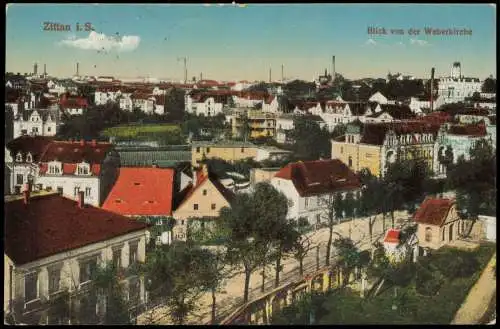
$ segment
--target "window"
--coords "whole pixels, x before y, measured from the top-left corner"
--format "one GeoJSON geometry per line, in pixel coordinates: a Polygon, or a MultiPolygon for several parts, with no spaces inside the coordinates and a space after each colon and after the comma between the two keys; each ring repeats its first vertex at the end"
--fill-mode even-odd
{"type": "Polygon", "coordinates": [[[129,266],[134,264],[137,262],[138,254],[138,244],[136,243],[132,243],[134,244],[129,244],[129,266]]]}
{"type": "Polygon", "coordinates": [[[121,253],[122,249],[121,248],[120,248],[113,249],[112,253],[112,261],[115,268],[117,269],[121,268],[121,253]]]}
{"type": "Polygon", "coordinates": [[[343,154],[343,147],[340,148],[340,153],[343,154]]]}
{"type": "Polygon", "coordinates": [[[193,207],[194,210],[198,210],[198,204],[194,204],[193,207]]]}
{"type": "Polygon", "coordinates": [[[216,204],[214,203],[212,204],[211,205],[211,209],[214,210],[216,209],[216,204]]]}
{"type": "Polygon", "coordinates": [[[32,162],[32,156],[29,152],[26,157],[26,162],[32,162]]]}
{"type": "Polygon", "coordinates": [[[210,153],[210,147],[207,147],[207,153],[210,153]]]}
{"type": "Polygon", "coordinates": [[[18,153],[16,156],[16,162],[22,162],[22,157],[21,153],[18,153]]]}
{"type": "Polygon", "coordinates": [[[54,164],[50,165],[49,166],[49,174],[58,174],[60,173],[60,169],[59,166],[58,166],[54,164]]]}
{"type": "Polygon", "coordinates": [[[49,271],[49,294],[51,294],[59,291],[60,289],[60,276],[61,270],[58,266],[58,268],[54,268],[50,270],[49,271]]]}
{"type": "Polygon", "coordinates": [[[77,197],[79,192],[80,188],[79,186],[75,186],[74,189],[74,197],[77,197]]]}
{"type": "Polygon", "coordinates": [[[316,224],[319,225],[321,221],[321,216],[322,215],[318,214],[316,216],[316,224]]]}
{"type": "Polygon", "coordinates": [[[196,153],[200,153],[200,147],[197,147],[196,149],[196,153]]]}
{"type": "Polygon", "coordinates": [[[181,225],[184,225],[185,221],[183,220],[181,220],[181,225]]]}
{"type": "Polygon", "coordinates": [[[85,190],[85,195],[86,197],[90,197],[91,193],[91,189],[90,187],[86,187],[85,190]]]}
{"type": "Polygon", "coordinates": [[[97,267],[97,257],[94,257],[96,258],[86,260],[80,262],[80,284],[91,280],[92,276],[92,275],[97,267]]]}
{"type": "Polygon", "coordinates": [[[351,167],[352,167],[352,158],[353,157],[349,156],[348,161],[348,166],[351,167]]]}
{"type": "Polygon", "coordinates": [[[25,276],[25,302],[29,302],[38,298],[38,273],[34,272],[30,273],[25,276]]]}
{"type": "Polygon", "coordinates": [[[62,195],[63,193],[63,187],[57,187],[57,193],[62,195]]]}
{"type": "Polygon", "coordinates": [[[82,164],[78,166],[78,175],[88,175],[89,173],[89,169],[87,165],[86,164],[82,164]]]}
{"type": "Polygon", "coordinates": [[[307,196],[306,198],[305,196],[304,202],[305,200],[305,208],[308,208],[309,201],[307,196]]]}
{"type": "Polygon", "coordinates": [[[207,195],[207,191],[205,188],[203,191],[203,195],[206,196],[207,195]]]}
{"type": "Polygon", "coordinates": [[[427,242],[431,242],[432,238],[432,228],[428,227],[425,230],[425,241],[427,242]]]}
{"type": "Polygon", "coordinates": [[[22,174],[17,174],[16,177],[16,184],[18,185],[22,185],[24,181],[24,178],[22,174]]]}
{"type": "Polygon", "coordinates": [[[49,132],[51,132],[51,127],[48,127],[47,130],[49,132]]]}
{"type": "Polygon", "coordinates": [[[241,153],[244,153],[245,152],[245,148],[243,146],[241,149],[241,153]]]}

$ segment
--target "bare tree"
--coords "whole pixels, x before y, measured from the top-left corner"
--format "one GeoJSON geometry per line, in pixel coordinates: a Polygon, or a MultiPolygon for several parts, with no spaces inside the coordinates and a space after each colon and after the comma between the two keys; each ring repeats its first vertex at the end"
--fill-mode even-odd
{"type": "Polygon", "coordinates": [[[299,263],[299,273],[301,277],[304,275],[303,262],[309,251],[313,249],[312,242],[310,238],[304,235],[300,237],[300,238],[296,243],[294,250],[295,250],[293,256],[299,263]]]}
{"type": "Polygon", "coordinates": [[[326,252],[326,256],[325,265],[328,266],[330,265],[331,248],[333,241],[333,235],[334,225],[339,223],[343,213],[343,202],[341,193],[333,193],[319,198],[320,204],[325,208],[326,212],[327,225],[329,230],[329,235],[326,252]]]}

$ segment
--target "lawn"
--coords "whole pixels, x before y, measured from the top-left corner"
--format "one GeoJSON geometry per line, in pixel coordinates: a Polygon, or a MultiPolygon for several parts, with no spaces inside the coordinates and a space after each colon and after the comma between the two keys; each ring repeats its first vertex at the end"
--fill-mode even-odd
{"type": "Polygon", "coordinates": [[[105,129],[101,134],[108,137],[127,138],[136,138],[148,134],[168,133],[179,134],[181,133],[181,129],[179,125],[169,124],[148,124],[144,125],[122,125],[109,128],[105,129]]]}
{"type": "MultiPolygon", "coordinates": [[[[479,277],[496,249],[496,244],[487,243],[481,245],[479,249],[469,254],[465,251],[445,249],[428,256],[426,262],[422,261],[433,273],[442,271],[446,274],[440,274],[444,279],[435,295],[431,296],[425,296],[417,292],[415,278],[405,287],[387,287],[377,296],[370,298],[364,299],[359,296],[359,292],[354,292],[349,289],[333,291],[323,298],[320,309],[315,309],[318,316],[317,324],[450,324],[471,288],[479,277]],[[474,270],[462,272],[461,277],[453,276],[453,270],[447,270],[443,267],[461,257],[466,258],[471,256],[477,261],[477,266],[474,270]]],[[[308,318],[299,316],[295,319],[279,317],[279,324],[308,324],[299,319],[308,318]]],[[[298,314],[305,311],[295,308],[292,313],[298,314]]],[[[456,271],[460,271],[460,266],[454,266],[456,271]]]]}

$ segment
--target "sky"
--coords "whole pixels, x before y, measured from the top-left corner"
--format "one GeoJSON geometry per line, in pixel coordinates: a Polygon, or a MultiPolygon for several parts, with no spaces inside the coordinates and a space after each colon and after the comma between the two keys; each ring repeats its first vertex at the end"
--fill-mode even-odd
{"type": "Polygon", "coordinates": [[[47,74],[57,76],[71,76],[75,74],[78,61],[81,75],[111,75],[119,78],[150,77],[181,80],[184,75],[183,58],[187,58],[188,80],[192,77],[225,81],[252,80],[268,80],[270,68],[273,80],[280,80],[283,65],[284,78],[312,80],[325,70],[331,71],[333,54],[336,58],[335,71],[350,79],[386,77],[387,73],[401,73],[428,79],[432,67],[436,68],[436,77],[449,75],[453,62],[461,62],[462,74],[483,79],[491,75],[496,76],[496,7],[488,4],[437,5],[395,4],[272,4],[227,5],[179,4],[115,5],[107,4],[9,4],[6,11],[6,71],[11,72],[33,72],[33,65],[37,61],[39,73],[43,71],[43,64],[47,65],[47,74]],[[472,35],[426,35],[424,28],[472,30],[472,35]],[[44,31],[45,22],[69,25],[72,31],[44,31]],[[385,28],[387,35],[368,34],[368,27],[385,28]],[[391,34],[391,29],[403,29],[404,35],[391,34]],[[85,31],[85,23],[91,23],[93,31],[85,31]],[[409,29],[421,30],[419,34],[409,34],[409,29]]]}

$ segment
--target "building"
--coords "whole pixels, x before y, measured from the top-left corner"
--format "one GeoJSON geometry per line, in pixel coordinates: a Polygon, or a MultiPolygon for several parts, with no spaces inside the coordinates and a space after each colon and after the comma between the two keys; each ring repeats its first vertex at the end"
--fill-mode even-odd
{"type": "Polygon", "coordinates": [[[438,96],[442,96],[445,104],[463,102],[466,97],[472,97],[475,92],[480,93],[482,88],[482,82],[477,78],[469,78],[462,75],[461,69],[461,65],[459,62],[455,62],[452,67],[450,77],[440,78],[438,82],[438,96]]]}
{"type": "Polygon", "coordinates": [[[270,95],[266,92],[246,92],[244,91],[240,92],[236,95],[232,96],[234,104],[238,107],[254,108],[259,104],[263,105],[262,104],[269,96],[270,95]]]}
{"type": "Polygon", "coordinates": [[[480,140],[488,140],[495,149],[495,145],[492,137],[488,136],[486,127],[484,120],[481,122],[460,124],[452,123],[443,124],[439,130],[436,140],[435,149],[437,157],[437,161],[435,161],[433,171],[437,174],[442,176],[446,174],[446,166],[442,161],[448,157],[455,164],[462,155],[466,161],[470,159],[470,151],[480,140]]]}
{"type": "Polygon", "coordinates": [[[395,262],[399,262],[403,260],[406,255],[407,248],[401,243],[401,231],[397,229],[388,229],[384,237],[383,245],[385,253],[391,261],[395,262]]]}
{"type": "Polygon", "coordinates": [[[82,97],[69,97],[65,94],[61,97],[60,104],[61,110],[66,113],[70,115],[82,115],[84,112],[88,107],[88,102],[86,98],[82,97]]]}
{"type": "Polygon", "coordinates": [[[365,124],[361,127],[357,125],[348,125],[346,134],[332,141],[332,159],[338,159],[345,163],[348,167],[357,172],[364,168],[368,169],[372,174],[378,177],[383,176],[389,165],[399,159],[403,160],[418,157],[426,160],[429,169],[433,168],[436,157],[435,152],[435,141],[440,125],[421,121],[406,121],[408,122],[388,123],[369,123],[365,124]]]}
{"type": "Polygon", "coordinates": [[[320,225],[328,220],[328,205],[332,200],[332,196],[339,193],[344,199],[349,191],[356,198],[361,186],[359,179],[355,173],[339,160],[318,160],[313,161],[290,163],[281,169],[271,180],[271,184],[285,195],[289,201],[288,218],[296,220],[301,217],[306,218],[311,225],[320,225]]]}
{"type": "Polygon", "coordinates": [[[149,167],[156,166],[161,168],[172,167],[186,163],[191,163],[191,159],[192,153],[189,145],[169,146],[150,146],[146,145],[142,146],[124,145],[120,145],[115,147],[120,157],[121,166],[130,167],[149,167]]]}
{"type": "Polygon", "coordinates": [[[371,96],[368,101],[370,102],[374,102],[380,104],[388,104],[388,100],[381,92],[377,92],[371,96]]]}
{"type": "Polygon", "coordinates": [[[281,114],[276,119],[276,128],[275,139],[278,143],[283,144],[291,144],[293,141],[291,137],[289,136],[291,131],[294,129],[294,116],[287,114],[281,114]]]}
{"type": "Polygon", "coordinates": [[[193,172],[193,180],[182,193],[182,198],[178,207],[174,210],[173,215],[177,222],[173,230],[175,240],[186,240],[188,233],[188,225],[191,227],[198,225],[205,230],[205,224],[213,227],[214,221],[219,215],[221,209],[225,207],[229,207],[234,197],[233,192],[223,186],[216,176],[209,172],[207,166],[203,165],[201,169],[193,172]]]}
{"type": "Polygon", "coordinates": [[[223,108],[232,104],[232,97],[235,92],[228,90],[218,90],[200,91],[196,90],[185,94],[185,112],[197,115],[212,116],[222,113],[223,108]]]}
{"type": "Polygon", "coordinates": [[[256,183],[265,182],[270,182],[273,177],[279,172],[281,168],[252,168],[250,174],[250,183],[252,186],[258,184],[256,183]]]}
{"type": "Polygon", "coordinates": [[[447,245],[453,244],[454,241],[458,240],[460,235],[466,231],[468,224],[466,220],[461,219],[457,212],[455,200],[450,199],[426,198],[417,210],[414,216],[414,220],[418,225],[417,232],[417,236],[419,243],[419,247],[426,249],[431,249],[435,250],[447,245]]]}
{"type": "Polygon", "coordinates": [[[118,178],[102,206],[103,209],[129,217],[132,217],[155,225],[154,229],[151,229],[151,238],[159,242],[163,231],[162,225],[167,224],[168,217],[172,217],[173,202],[175,190],[174,189],[175,169],[169,168],[139,167],[120,167],[118,178]]]}
{"type": "Polygon", "coordinates": [[[213,142],[192,141],[191,157],[192,165],[195,167],[200,165],[203,159],[218,158],[228,162],[233,162],[241,160],[250,159],[248,158],[255,159],[257,156],[258,147],[251,143],[246,142],[224,141],[217,143],[213,142]]]}
{"type": "Polygon", "coordinates": [[[75,142],[59,141],[55,141],[49,144],[40,158],[40,164],[39,175],[37,179],[38,188],[47,190],[58,191],[63,195],[67,197],[76,199],[79,191],[84,191],[85,195],[85,199],[87,203],[95,206],[100,206],[104,201],[118,175],[118,170],[120,163],[119,156],[110,143],[98,143],[94,140],[87,142],[83,140],[75,142]]]}
{"type": "Polygon", "coordinates": [[[260,111],[251,111],[251,110],[244,114],[236,114],[232,116],[231,125],[232,123],[232,133],[233,137],[242,137],[246,130],[247,137],[253,138],[266,137],[272,137],[275,135],[276,125],[276,116],[271,113],[267,113],[260,111]]]}
{"type": "Polygon", "coordinates": [[[55,136],[57,133],[57,117],[52,113],[48,110],[35,109],[31,110],[26,110],[20,111],[17,116],[14,117],[13,126],[13,139],[24,135],[43,136],[55,136]]]}
{"type": "Polygon", "coordinates": [[[112,261],[124,275],[123,281],[130,305],[134,308],[146,302],[146,293],[143,278],[129,271],[135,264],[145,262],[146,253],[145,249],[148,236],[148,225],[135,222],[123,216],[84,204],[84,193],[80,193],[77,202],[53,193],[39,196],[31,195],[28,189],[22,197],[12,200],[6,200],[4,265],[4,314],[14,314],[16,321],[29,324],[79,324],[70,319],[78,312],[86,324],[98,324],[100,315],[105,311],[103,301],[90,290],[94,268],[112,261]],[[71,304],[69,317],[49,307],[50,303],[60,298],[71,304]],[[65,292],[69,292],[69,300],[64,299],[65,292]]]}
{"type": "Polygon", "coordinates": [[[5,168],[8,172],[8,178],[5,182],[6,186],[5,194],[21,194],[24,185],[29,184],[33,187],[37,187],[37,182],[40,157],[48,146],[53,141],[53,137],[37,136],[29,136],[25,135],[10,141],[6,146],[5,168]]]}
{"type": "Polygon", "coordinates": [[[280,105],[277,96],[271,95],[266,98],[262,104],[262,111],[264,112],[275,113],[279,113],[280,111],[280,105]]]}

